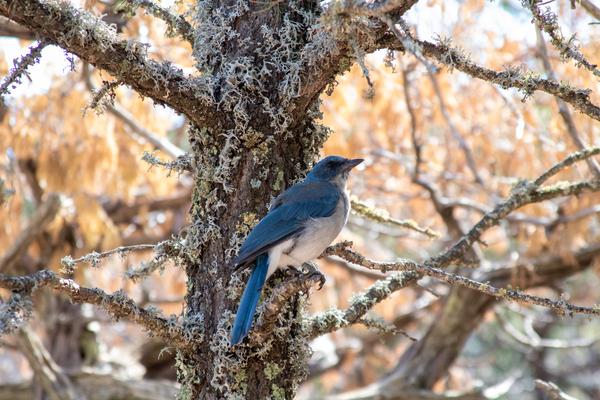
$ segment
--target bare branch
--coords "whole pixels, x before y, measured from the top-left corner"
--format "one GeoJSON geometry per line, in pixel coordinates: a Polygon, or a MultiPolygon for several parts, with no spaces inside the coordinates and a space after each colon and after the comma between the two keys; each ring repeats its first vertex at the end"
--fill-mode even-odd
{"type": "Polygon", "coordinates": [[[128,223],[143,210],[148,212],[172,210],[183,209],[191,202],[191,190],[187,188],[179,193],[173,193],[170,197],[146,198],[137,199],[133,204],[127,204],[120,200],[104,201],[103,207],[106,212],[115,223],[128,223]]]}
{"type": "Polygon", "coordinates": [[[20,83],[23,75],[27,75],[27,69],[38,62],[41,56],[42,50],[49,44],[47,40],[43,40],[29,48],[27,54],[14,61],[14,66],[5,78],[0,85],[0,95],[7,94],[9,91],[9,87],[20,83]]]}
{"type": "Polygon", "coordinates": [[[597,69],[597,66],[590,63],[573,43],[574,37],[566,40],[563,35],[557,21],[558,17],[547,7],[544,11],[540,10],[539,6],[542,2],[538,0],[526,0],[522,3],[532,12],[536,26],[544,31],[550,36],[552,44],[557,48],[564,59],[571,59],[576,61],[576,67],[583,67],[591,72],[595,75],[600,77],[600,70],[597,69]]]}
{"type": "Polygon", "coordinates": [[[27,294],[42,287],[48,287],[68,296],[75,303],[88,303],[100,306],[117,319],[125,319],[143,326],[150,334],[159,336],[178,346],[187,346],[191,340],[198,338],[187,338],[182,326],[176,321],[176,317],[165,318],[156,310],[148,308],[141,308],[122,291],[109,294],[99,288],[90,288],[81,286],[71,279],[61,278],[49,270],[42,270],[33,274],[21,276],[11,276],[0,274],[0,287],[16,292],[27,294]]]}
{"type": "Polygon", "coordinates": [[[583,8],[591,15],[599,21],[600,21],[600,8],[595,5],[589,0],[579,0],[580,3],[583,8]]]}
{"type": "Polygon", "coordinates": [[[500,313],[496,312],[496,317],[500,323],[505,332],[518,342],[529,347],[534,348],[568,349],[577,348],[588,348],[599,341],[600,341],[600,338],[590,339],[573,339],[565,340],[541,338],[537,335],[534,337],[527,335],[519,330],[502,316],[500,313]]]}
{"type": "MultiPolygon", "coordinates": [[[[108,399],[115,400],[156,400],[175,399],[181,386],[175,382],[163,380],[138,380],[125,377],[121,374],[94,373],[78,371],[78,372],[67,373],[74,385],[84,393],[88,400],[104,400],[108,399]]],[[[0,385],[0,400],[31,400],[34,396],[32,381],[27,381],[23,383],[0,385]]]]}
{"type": "Polygon", "coordinates": [[[535,382],[537,388],[541,390],[547,395],[549,400],[577,400],[576,398],[569,395],[561,391],[559,387],[554,383],[541,380],[537,379],[535,382]]]}
{"type": "MultiPolygon", "coordinates": [[[[414,167],[411,176],[412,182],[426,190],[429,193],[430,199],[436,211],[440,216],[447,227],[451,237],[456,239],[464,234],[459,223],[454,216],[453,210],[453,206],[444,200],[444,196],[429,182],[421,176],[422,154],[422,150],[423,144],[417,136],[417,130],[416,115],[410,94],[410,89],[411,85],[409,77],[409,72],[407,68],[402,68],[405,103],[409,113],[411,124],[411,140],[413,149],[415,156],[414,167]]],[[[476,256],[475,252],[472,253],[474,259],[476,256]]]]}
{"type": "Polygon", "coordinates": [[[549,169],[537,178],[533,183],[534,186],[539,186],[545,182],[551,177],[555,175],[567,167],[572,165],[577,162],[582,160],[586,160],[595,155],[600,154],[600,146],[583,149],[570,155],[560,162],[556,164],[549,169]]]}
{"type": "Polygon", "coordinates": [[[50,194],[47,199],[37,210],[24,229],[19,233],[14,242],[6,252],[0,259],[0,272],[9,272],[21,257],[27,250],[29,246],[45,229],[50,222],[54,219],[60,208],[60,199],[58,195],[54,194],[50,194]]]}
{"type": "Polygon", "coordinates": [[[477,183],[483,186],[484,182],[478,171],[478,168],[471,148],[456,126],[453,122],[449,112],[448,112],[445,101],[436,76],[428,67],[427,71],[435,93],[438,100],[441,113],[449,129],[451,134],[458,143],[465,157],[468,167],[477,183]]]}
{"type": "Polygon", "coordinates": [[[351,202],[352,210],[358,214],[377,222],[384,223],[405,228],[410,229],[423,234],[431,238],[437,238],[441,235],[430,228],[418,226],[417,222],[413,220],[400,220],[390,217],[386,210],[370,207],[365,203],[356,199],[352,199],[351,202]]]}
{"type": "Polygon", "coordinates": [[[27,359],[36,379],[44,390],[46,395],[52,400],[85,400],[86,396],[73,385],[70,379],[60,367],[56,363],[46,349],[37,335],[24,326],[19,332],[17,341],[20,349],[27,359]]]}

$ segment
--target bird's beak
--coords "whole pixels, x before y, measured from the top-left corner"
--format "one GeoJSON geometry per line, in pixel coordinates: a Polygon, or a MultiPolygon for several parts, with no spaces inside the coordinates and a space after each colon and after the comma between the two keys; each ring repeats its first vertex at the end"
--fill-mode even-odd
{"type": "Polygon", "coordinates": [[[344,171],[348,171],[355,167],[364,161],[364,159],[348,159],[345,163],[344,169],[346,170],[344,171]]]}

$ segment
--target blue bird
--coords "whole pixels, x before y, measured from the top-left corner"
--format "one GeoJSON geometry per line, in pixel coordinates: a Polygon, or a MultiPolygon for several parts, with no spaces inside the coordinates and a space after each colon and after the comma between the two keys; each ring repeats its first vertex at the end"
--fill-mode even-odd
{"type": "Polygon", "coordinates": [[[305,262],[317,258],[337,236],[345,224],[349,213],[349,201],[345,188],[350,170],[362,162],[362,159],[349,159],[337,156],[328,156],[317,163],[303,181],[291,186],[274,200],[267,215],[254,227],[241,247],[234,263],[237,270],[255,263],[242,296],[231,333],[230,342],[232,346],[240,343],[247,335],[250,329],[263,286],[268,278],[280,267],[299,267],[305,262]]]}

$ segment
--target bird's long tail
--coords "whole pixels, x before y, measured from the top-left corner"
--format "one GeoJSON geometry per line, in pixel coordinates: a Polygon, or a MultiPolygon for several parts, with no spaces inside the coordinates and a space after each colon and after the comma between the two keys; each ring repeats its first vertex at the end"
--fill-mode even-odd
{"type": "Polygon", "coordinates": [[[257,258],[255,266],[251,274],[242,296],[237,312],[234,324],[231,333],[230,341],[231,345],[235,345],[242,341],[247,335],[251,327],[259,298],[266,279],[269,263],[267,254],[262,254],[257,258]]]}

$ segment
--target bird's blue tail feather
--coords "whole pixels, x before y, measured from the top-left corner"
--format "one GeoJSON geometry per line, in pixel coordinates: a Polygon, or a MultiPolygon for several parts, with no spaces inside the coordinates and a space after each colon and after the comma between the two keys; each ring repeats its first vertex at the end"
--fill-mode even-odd
{"type": "Polygon", "coordinates": [[[255,267],[253,269],[250,277],[244,291],[238,308],[235,320],[232,330],[230,340],[231,345],[235,345],[242,341],[247,335],[251,327],[253,319],[261,292],[265,282],[269,264],[268,259],[268,254],[262,254],[257,258],[255,267]]]}

